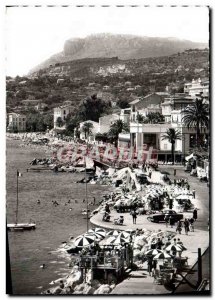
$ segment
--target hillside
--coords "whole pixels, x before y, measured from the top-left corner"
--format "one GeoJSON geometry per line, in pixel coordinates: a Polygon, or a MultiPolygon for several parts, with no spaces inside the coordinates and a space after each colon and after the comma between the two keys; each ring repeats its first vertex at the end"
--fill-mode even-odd
{"type": "Polygon", "coordinates": [[[207,49],[203,50],[195,49],[190,49],[181,53],[165,56],[152,58],[122,60],[117,57],[107,58],[88,58],[60,63],[55,64],[31,74],[31,76],[39,76],[44,75],[51,76],[76,78],[88,78],[88,79],[96,77],[129,77],[145,75],[150,77],[175,73],[183,74],[186,79],[186,75],[191,75],[195,77],[199,70],[208,72],[209,58],[209,52],[207,49]]]}
{"type": "Polygon", "coordinates": [[[186,40],[181,40],[174,38],[141,37],[132,35],[123,35],[101,34],[91,35],[85,38],[70,39],[65,42],[63,51],[54,55],[31,70],[30,73],[46,68],[57,63],[61,63],[86,58],[106,58],[117,57],[122,60],[138,59],[152,57],[158,57],[170,55],[183,51],[187,49],[192,49],[196,48],[201,49],[208,47],[207,44],[193,42],[186,40]]]}
{"type": "Polygon", "coordinates": [[[34,73],[27,77],[17,77],[13,79],[7,78],[7,112],[13,111],[27,113],[29,109],[34,107],[36,101],[30,101],[36,99],[44,104],[43,112],[52,113],[52,109],[66,101],[70,101],[75,109],[89,95],[96,94],[103,100],[112,104],[112,111],[119,109],[119,102],[129,102],[139,97],[144,96],[153,91],[161,92],[165,91],[167,84],[173,92],[183,92],[184,82],[188,82],[194,79],[209,77],[209,52],[207,49],[203,50],[196,49],[194,50],[188,50],[173,55],[153,58],[122,60],[116,57],[108,58],[91,58],[59,63],[34,73]]]}

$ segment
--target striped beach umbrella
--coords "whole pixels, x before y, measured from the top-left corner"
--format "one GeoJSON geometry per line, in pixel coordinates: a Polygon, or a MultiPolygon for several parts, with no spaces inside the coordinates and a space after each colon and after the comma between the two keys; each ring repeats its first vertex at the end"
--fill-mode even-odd
{"type": "Polygon", "coordinates": [[[127,242],[127,240],[119,235],[120,236],[115,237],[117,236],[111,236],[111,237],[107,239],[107,244],[111,244],[116,245],[121,244],[127,242]]]}
{"type": "Polygon", "coordinates": [[[127,229],[124,231],[122,232],[128,232],[130,234],[134,234],[136,230],[134,229],[127,229]]]}
{"type": "Polygon", "coordinates": [[[107,236],[119,236],[120,232],[116,230],[111,230],[113,231],[109,231],[107,234],[107,236]]]}
{"type": "Polygon", "coordinates": [[[183,244],[177,243],[177,247],[178,245],[182,250],[183,251],[187,250],[187,249],[183,244]]]}
{"type": "Polygon", "coordinates": [[[128,239],[130,238],[131,234],[127,233],[129,232],[123,231],[118,235],[123,238],[128,239]]]}
{"type": "Polygon", "coordinates": [[[74,242],[75,246],[78,247],[85,247],[91,245],[93,242],[94,244],[95,239],[96,239],[95,235],[89,235],[85,234],[87,235],[81,235],[76,238],[74,242]]]}
{"type": "Polygon", "coordinates": [[[102,237],[103,239],[106,235],[106,231],[104,229],[97,227],[96,228],[88,230],[89,235],[90,234],[94,234],[98,236],[98,235],[102,237]]]}
{"type": "Polygon", "coordinates": [[[165,252],[163,252],[158,254],[152,259],[156,260],[163,259],[168,259],[172,258],[172,256],[165,252]]]}
{"type": "Polygon", "coordinates": [[[176,245],[172,244],[168,246],[164,249],[167,251],[171,251],[182,252],[183,251],[181,247],[179,246],[181,245],[176,245]]]}
{"type": "Polygon", "coordinates": [[[159,254],[159,253],[163,253],[163,251],[159,249],[151,249],[147,251],[146,250],[145,255],[150,256],[155,256],[159,254]]]}

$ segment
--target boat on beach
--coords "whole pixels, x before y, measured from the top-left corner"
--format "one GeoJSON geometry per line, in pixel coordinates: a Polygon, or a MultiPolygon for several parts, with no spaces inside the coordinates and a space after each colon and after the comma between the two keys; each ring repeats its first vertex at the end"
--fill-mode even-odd
{"type": "Polygon", "coordinates": [[[16,224],[7,224],[7,229],[11,230],[12,231],[20,230],[19,231],[25,230],[29,230],[36,229],[36,223],[20,223],[16,224]]]}
{"type": "Polygon", "coordinates": [[[19,203],[18,190],[19,192],[18,185],[18,178],[23,175],[17,170],[17,195],[16,212],[16,216],[15,223],[9,224],[7,224],[7,229],[13,231],[20,231],[36,229],[36,224],[35,222],[23,223],[18,223],[18,211],[19,203]]]}

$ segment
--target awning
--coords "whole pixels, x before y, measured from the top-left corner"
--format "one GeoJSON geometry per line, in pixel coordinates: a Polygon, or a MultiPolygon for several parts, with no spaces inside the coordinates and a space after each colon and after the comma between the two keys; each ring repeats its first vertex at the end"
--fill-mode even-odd
{"type": "Polygon", "coordinates": [[[193,153],[190,155],[185,157],[185,160],[188,161],[194,157],[193,153]]]}

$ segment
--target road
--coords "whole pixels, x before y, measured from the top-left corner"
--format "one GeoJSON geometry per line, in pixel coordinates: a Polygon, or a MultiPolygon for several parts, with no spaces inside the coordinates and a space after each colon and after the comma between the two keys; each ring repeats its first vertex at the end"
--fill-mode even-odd
{"type": "MultiPolygon", "coordinates": [[[[209,202],[210,194],[210,188],[205,188],[207,184],[199,181],[196,177],[190,176],[189,173],[184,172],[184,166],[171,166],[165,165],[163,166],[159,166],[159,169],[168,171],[172,175],[168,176],[172,179],[187,178],[190,184],[191,189],[195,189],[198,195],[198,199],[197,200],[196,205],[198,209],[198,220],[195,225],[195,228],[202,230],[208,230],[207,223],[210,215],[211,209],[210,200],[209,202]],[[176,169],[176,176],[173,175],[174,169],[176,169]]],[[[210,249],[208,249],[202,257],[202,272],[203,278],[210,279],[211,277],[211,268],[210,249]]],[[[197,283],[198,274],[197,272],[198,266],[196,263],[195,265],[185,278],[193,284],[197,283]]],[[[186,283],[181,283],[176,290],[175,293],[190,293],[195,290],[186,283]]]]}
{"type": "MultiPolygon", "coordinates": [[[[191,190],[195,189],[196,190],[196,194],[198,195],[196,200],[195,205],[198,209],[198,220],[195,225],[196,228],[202,230],[208,230],[207,221],[208,223],[209,214],[211,207],[209,201],[209,194],[210,190],[207,186],[207,183],[203,182],[200,182],[198,178],[196,177],[190,176],[189,173],[184,172],[184,168],[185,167],[176,165],[177,166],[167,165],[161,165],[160,167],[159,165],[159,170],[164,170],[169,172],[170,173],[169,177],[173,180],[175,179],[184,178],[188,179],[190,186],[191,190]],[[173,175],[174,169],[176,169],[176,176],[173,175]]],[[[192,202],[194,203],[193,199],[192,202]]]]}

